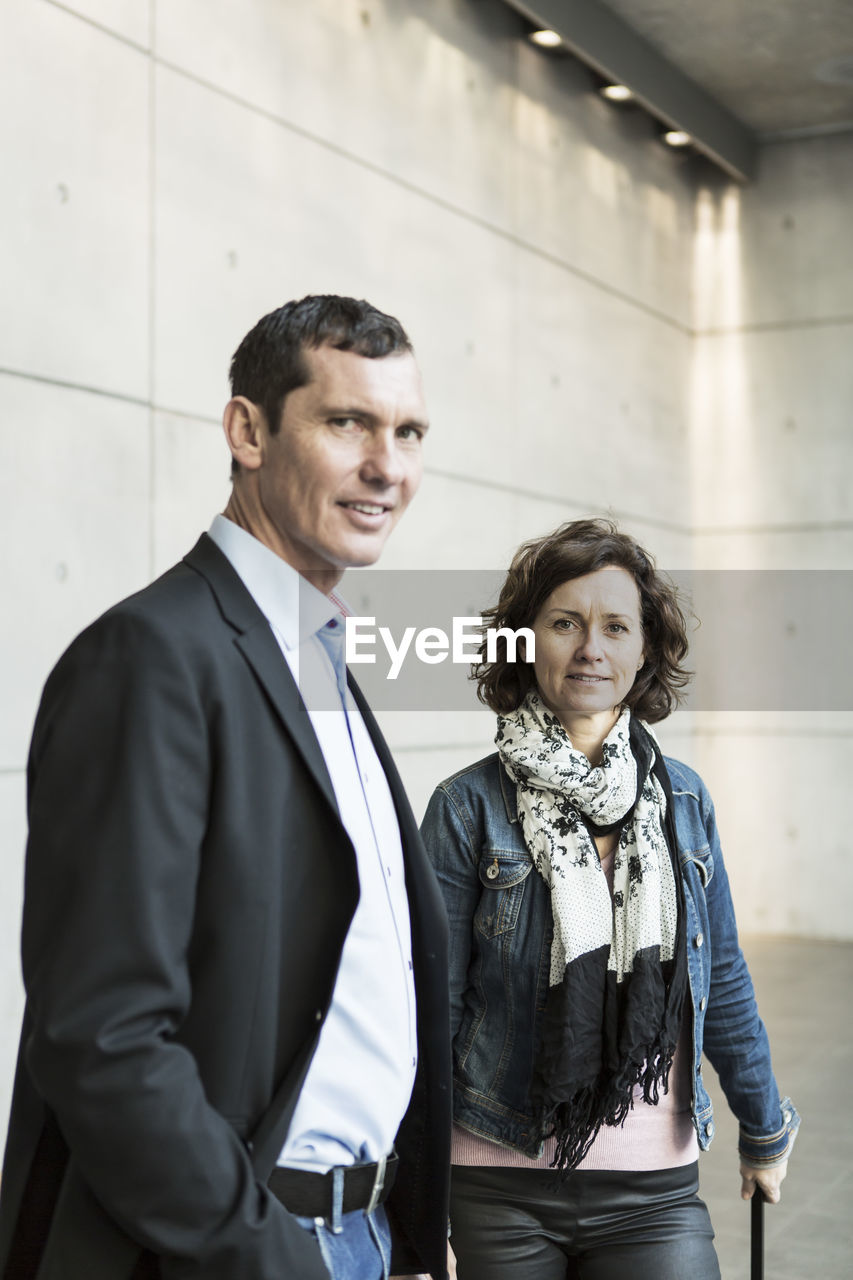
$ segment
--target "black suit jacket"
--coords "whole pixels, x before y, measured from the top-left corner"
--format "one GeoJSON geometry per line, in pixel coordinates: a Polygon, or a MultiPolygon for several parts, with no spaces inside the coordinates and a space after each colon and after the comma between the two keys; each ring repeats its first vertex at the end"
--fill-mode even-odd
{"type": "MultiPolygon", "coordinates": [[[[204,535],[186,559],[146,589],[113,608],[77,638],[48,679],[36,723],[28,768],[29,836],[22,949],[27,1002],[0,1197],[0,1273],[18,1280],[110,1280],[144,1274],[216,1280],[327,1280],[316,1246],[265,1188],[330,1004],[340,953],[359,895],[355,857],[310,720],[270,627],[222,552],[204,535]]],[[[353,687],[389,781],[401,828],[412,927],[420,1061],[413,1099],[398,1136],[401,1168],[388,1208],[395,1239],[395,1268],[445,1273],[450,1066],[444,909],[396,769],[368,707],[353,687]]]]}

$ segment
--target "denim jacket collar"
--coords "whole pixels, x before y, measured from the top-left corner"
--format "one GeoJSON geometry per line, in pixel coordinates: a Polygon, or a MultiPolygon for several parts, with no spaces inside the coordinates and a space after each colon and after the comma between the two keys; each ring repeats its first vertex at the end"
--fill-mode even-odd
{"type": "Polygon", "coordinates": [[[512,824],[518,824],[517,805],[517,786],[509,776],[501,761],[499,759],[499,778],[502,796],[508,821],[512,824]]]}

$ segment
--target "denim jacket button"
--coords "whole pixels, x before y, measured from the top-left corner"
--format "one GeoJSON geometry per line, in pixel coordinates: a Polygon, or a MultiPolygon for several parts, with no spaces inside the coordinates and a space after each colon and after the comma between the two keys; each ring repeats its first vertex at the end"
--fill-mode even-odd
{"type": "Polygon", "coordinates": [[[709,1122],[705,1127],[705,1134],[709,1139],[713,1137],[714,1133],[714,1126],[712,1122],[709,1122]]]}
{"type": "Polygon", "coordinates": [[[500,873],[498,865],[496,861],[486,869],[486,874],[489,879],[494,879],[498,877],[500,873]]]}
{"type": "Polygon", "coordinates": [[[707,998],[703,996],[700,1001],[699,1006],[700,1011],[704,1011],[706,1007],[707,1003],[707,998]]]}
{"type": "Polygon", "coordinates": [[[696,935],[694,941],[694,945],[698,948],[702,948],[704,941],[704,936],[701,932],[696,935]]]}
{"type": "Polygon", "coordinates": [[[791,1111],[786,1109],[783,1113],[783,1119],[786,1125],[790,1123],[792,1119],[792,1115],[791,1111]]]}

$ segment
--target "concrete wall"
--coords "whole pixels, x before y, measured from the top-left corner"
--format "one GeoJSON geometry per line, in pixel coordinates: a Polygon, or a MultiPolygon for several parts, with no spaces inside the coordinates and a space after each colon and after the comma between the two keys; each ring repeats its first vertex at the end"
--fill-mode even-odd
{"type": "MultiPolygon", "coordinates": [[[[734,324],[726,289],[714,291],[718,263],[738,254],[739,232],[714,221],[732,193],[698,193],[691,162],[663,150],[642,113],[616,113],[596,96],[583,69],[548,60],[520,39],[518,21],[500,0],[312,0],[69,0],[6,0],[0,64],[0,133],[7,174],[0,253],[5,305],[0,322],[0,383],[5,411],[0,441],[0,496],[8,625],[3,629],[3,715],[0,727],[0,1112],[4,1106],[21,1002],[17,963],[27,741],[41,685],[55,658],[82,625],[182,555],[227,497],[228,459],[218,426],[231,351],[258,316],[290,297],[327,290],[364,296],[404,319],[419,352],[433,420],[423,489],[383,558],[389,569],[503,567],[518,542],[575,515],[611,510],[671,568],[726,561],[777,535],[724,533],[731,525],[813,521],[823,497],[720,509],[703,477],[714,471],[694,393],[698,369],[718,370],[727,342],[741,344],[743,359],[770,361],[788,331],[703,333],[734,324]]],[[[832,272],[807,308],[809,220],[788,238],[805,246],[786,293],[768,297],[773,244],[760,227],[787,214],[786,192],[812,189],[780,147],[740,208],[754,210],[752,240],[742,240],[755,321],[824,318],[831,313],[832,272]]],[[[440,777],[490,748],[491,716],[471,713],[385,717],[417,809],[440,777]]],[[[702,755],[738,825],[728,743],[751,752],[755,736],[723,737],[702,721],[702,755]]],[[[828,344],[821,439],[829,475],[836,424],[837,357],[828,344]]],[[[664,744],[693,760],[691,716],[665,727],[664,744]]],[[[811,365],[784,400],[804,435],[811,365]]],[[[771,916],[771,927],[823,928],[814,911],[805,918],[771,916]]],[[[841,345],[840,330],[807,326],[809,342],[841,345]]],[[[750,877],[743,877],[748,921],[762,923],[752,906],[750,877]]],[[[833,204],[828,159],[820,201],[833,204]]],[[[722,464],[712,484],[727,493],[722,464]]]]}
{"type": "MultiPolygon", "coordinates": [[[[701,189],[698,194],[694,295],[696,331],[691,392],[692,543],[696,568],[706,569],[820,570],[853,568],[853,438],[850,421],[853,386],[853,241],[849,225],[853,188],[853,133],[765,146],[757,182],[748,188],[701,189]]],[[[850,939],[853,933],[849,909],[853,869],[842,813],[853,769],[853,717],[848,710],[780,711],[771,713],[717,712],[695,716],[695,759],[716,797],[742,926],[758,932],[850,939]]],[[[729,653],[732,664],[763,650],[770,661],[784,637],[756,630],[751,654],[729,653]]],[[[827,639],[840,656],[850,653],[850,637],[841,608],[827,639]]],[[[798,600],[791,598],[788,627],[799,627],[798,600]]],[[[840,682],[839,697],[851,688],[847,677],[840,682]]],[[[806,664],[826,661],[815,651],[806,664]]]]}

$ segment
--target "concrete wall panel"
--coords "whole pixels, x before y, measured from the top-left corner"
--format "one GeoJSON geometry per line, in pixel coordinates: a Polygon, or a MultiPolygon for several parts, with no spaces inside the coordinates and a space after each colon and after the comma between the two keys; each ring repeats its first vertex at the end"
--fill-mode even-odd
{"type": "Polygon", "coordinates": [[[126,40],[147,49],[150,45],[151,13],[156,0],[62,0],[62,7],[97,25],[101,26],[126,40]]]}
{"type": "Polygon", "coordinates": [[[215,513],[224,509],[230,493],[230,456],[221,427],[217,423],[160,413],[155,418],[153,440],[153,574],[162,572],[183,556],[194,544],[200,533],[207,530],[215,513]]]}
{"type": "Polygon", "coordinates": [[[853,527],[787,526],[782,525],[769,529],[747,527],[731,532],[710,530],[696,535],[693,540],[694,566],[698,569],[769,569],[850,569],[853,564],[853,527]]]}
{"type": "Polygon", "coordinates": [[[0,271],[6,303],[0,316],[0,366],[138,397],[146,397],[148,384],[148,167],[148,65],[146,56],[63,10],[40,0],[10,0],[4,10],[5,37],[0,48],[0,143],[7,175],[3,207],[4,233],[0,240],[0,271]]]}
{"type": "Polygon", "coordinates": [[[785,734],[779,722],[767,733],[760,733],[754,716],[752,734],[699,735],[694,746],[696,763],[716,801],[718,822],[740,927],[745,932],[838,939],[850,939],[849,890],[851,871],[845,824],[815,803],[815,796],[832,797],[847,795],[853,762],[853,736],[850,732],[810,731],[799,727],[785,734]]]}
{"type": "Polygon", "coordinates": [[[853,521],[853,491],[849,468],[837,464],[850,448],[850,405],[853,401],[853,319],[850,324],[750,332],[735,331],[696,339],[692,396],[693,521],[701,528],[735,526],[792,525],[853,521]]]}
{"type": "Polygon", "coordinates": [[[0,435],[0,507],[7,523],[10,553],[4,577],[4,616],[13,623],[5,629],[5,682],[0,733],[0,769],[21,768],[25,764],[29,735],[41,689],[50,669],[74,635],[112,603],[144,585],[149,576],[149,449],[146,411],[134,405],[8,376],[0,376],[6,423],[0,435]]]}
{"type": "Polygon", "coordinates": [[[526,471],[522,484],[529,490],[540,486],[552,500],[563,492],[574,502],[584,502],[590,510],[614,507],[671,523],[690,523],[689,495],[683,486],[686,438],[683,370],[689,353],[689,337],[676,328],[582,281],[567,281],[560,269],[528,254],[520,262],[516,335],[519,368],[517,413],[526,471]]]}
{"type": "Polygon", "coordinates": [[[172,0],[158,11],[157,46],[161,57],[303,132],[476,216],[505,227],[511,223],[512,199],[511,131],[513,46],[500,33],[517,25],[500,4],[488,4],[488,16],[457,0],[374,0],[361,4],[340,4],[338,0],[315,0],[311,5],[271,4],[266,0],[172,0]]]}
{"type": "Polygon", "coordinates": [[[699,232],[713,228],[717,250],[703,263],[709,285],[696,300],[695,324],[701,331],[743,325],[772,325],[795,326],[853,316],[853,245],[849,213],[853,199],[853,149],[849,133],[765,146],[761,151],[757,182],[741,191],[702,192],[696,209],[699,232]]]}

